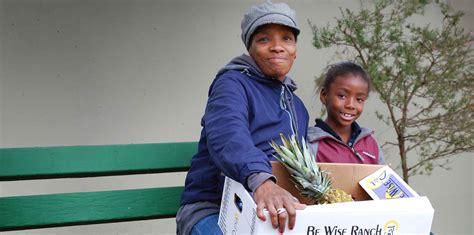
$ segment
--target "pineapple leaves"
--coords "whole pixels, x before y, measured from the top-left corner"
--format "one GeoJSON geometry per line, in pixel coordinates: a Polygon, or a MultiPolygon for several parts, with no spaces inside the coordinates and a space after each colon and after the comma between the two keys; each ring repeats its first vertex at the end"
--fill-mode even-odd
{"type": "Polygon", "coordinates": [[[302,138],[300,143],[294,135],[287,139],[282,133],[280,135],[283,145],[279,145],[273,140],[270,144],[277,154],[273,156],[280,161],[290,173],[292,182],[294,183],[302,195],[311,199],[318,204],[332,203],[352,200],[351,196],[340,190],[332,189],[332,184],[328,173],[320,170],[316,163],[316,157],[308,150],[308,144],[304,138],[302,138]]]}

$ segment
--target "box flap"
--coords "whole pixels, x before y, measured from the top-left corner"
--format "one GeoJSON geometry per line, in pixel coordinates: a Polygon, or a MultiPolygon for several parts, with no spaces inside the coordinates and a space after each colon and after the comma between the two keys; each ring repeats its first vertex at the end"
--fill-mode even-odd
{"type": "Polygon", "coordinates": [[[420,196],[397,174],[390,168],[390,167],[386,166],[369,175],[360,181],[359,184],[374,200],[387,199],[401,198],[416,197],[420,196]]]}

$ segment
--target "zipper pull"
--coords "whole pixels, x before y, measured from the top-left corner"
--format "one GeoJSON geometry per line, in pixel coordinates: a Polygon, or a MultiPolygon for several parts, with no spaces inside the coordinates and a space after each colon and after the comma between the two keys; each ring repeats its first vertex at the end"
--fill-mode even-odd
{"type": "Polygon", "coordinates": [[[352,150],[357,157],[362,161],[364,161],[364,159],[360,153],[356,150],[355,149],[354,147],[351,147],[352,150]]]}

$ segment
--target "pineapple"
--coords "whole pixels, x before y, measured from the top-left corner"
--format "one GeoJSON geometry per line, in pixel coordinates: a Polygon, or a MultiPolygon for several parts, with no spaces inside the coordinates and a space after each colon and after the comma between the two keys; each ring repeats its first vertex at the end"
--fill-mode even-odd
{"type": "Polygon", "coordinates": [[[331,181],[327,172],[321,171],[316,164],[315,157],[308,151],[306,140],[302,139],[301,146],[294,135],[288,140],[282,133],[280,135],[284,146],[279,146],[273,141],[269,144],[273,147],[277,154],[275,157],[283,164],[290,174],[293,181],[302,195],[312,200],[314,204],[328,204],[342,202],[353,201],[352,196],[340,189],[333,189],[331,181]]]}

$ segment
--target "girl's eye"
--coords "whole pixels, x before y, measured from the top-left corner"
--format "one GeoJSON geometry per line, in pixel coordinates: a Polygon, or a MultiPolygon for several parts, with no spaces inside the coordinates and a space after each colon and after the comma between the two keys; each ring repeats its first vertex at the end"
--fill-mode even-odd
{"type": "Polygon", "coordinates": [[[346,95],[344,94],[338,94],[337,96],[340,98],[345,99],[346,97],[346,95]]]}
{"type": "Polygon", "coordinates": [[[356,100],[361,103],[364,102],[366,102],[364,101],[368,98],[364,96],[360,96],[362,97],[357,97],[356,100]]]}

